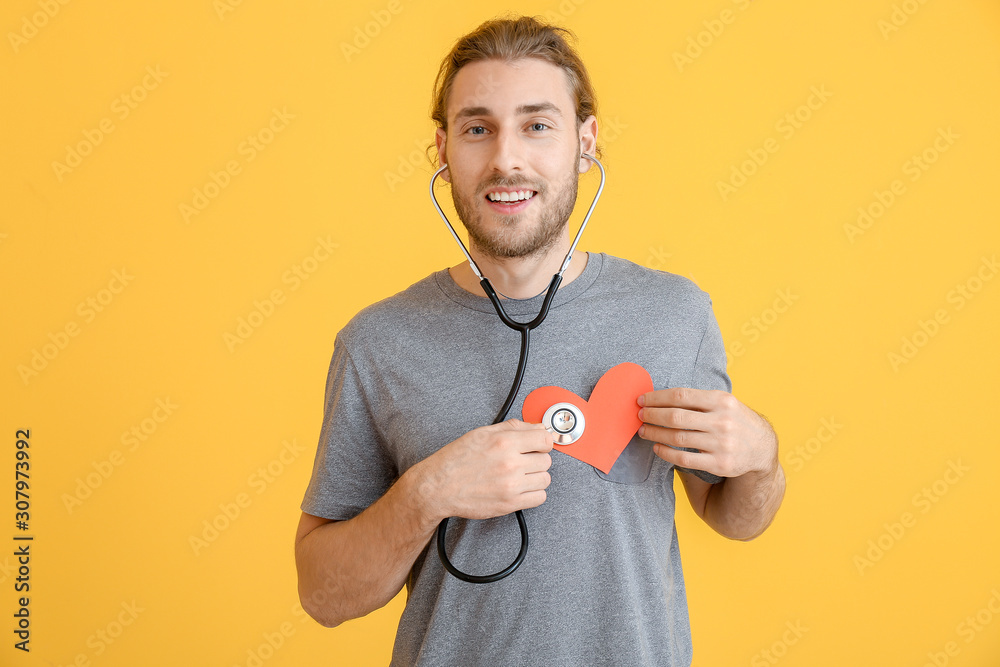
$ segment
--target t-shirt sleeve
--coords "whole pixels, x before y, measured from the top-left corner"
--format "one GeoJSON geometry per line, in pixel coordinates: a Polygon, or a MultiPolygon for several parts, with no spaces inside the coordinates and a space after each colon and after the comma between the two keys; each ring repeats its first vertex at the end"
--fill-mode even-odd
{"type": "MultiPolygon", "coordinates": [[[[712,309],[711,300],[706,298],[708,302],[706,308],[706,326],[695,361],[689,387],[698,389],[731,391],[731,381],[726,370],[727,360],[720,330],[712,309]]],[[[722,481],[722,477],[703,471],[678,468],[695,475],[708,483],[715,484],[722,481]]],[[[697,451],[692,448],[687,451],[697,451]]]]}
{"type": "Polygon", "coordinates": [[[370,392],[366,392],[365,383],[342,340],[338,337],[335,345],[326,385],[323,421],[312,473],[301,507],[304,512],[333,520],[346,520],[354,517],[382,496],[389,488],[397,476],[395,464],[387,455],[373,415],[376,411],[372,405],[370,392]]]}

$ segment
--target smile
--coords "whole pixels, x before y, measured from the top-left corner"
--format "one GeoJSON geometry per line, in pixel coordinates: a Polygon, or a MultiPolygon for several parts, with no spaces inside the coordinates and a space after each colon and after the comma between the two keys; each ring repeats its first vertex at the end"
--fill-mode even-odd
{"type": "Polygon", "coordinates": [[[487,193],[486,198],[492,202],[505,202],[514,203],[532,198],[537,192],[530,190],[521,190],[517,191],[499,191],[487,193]]]}

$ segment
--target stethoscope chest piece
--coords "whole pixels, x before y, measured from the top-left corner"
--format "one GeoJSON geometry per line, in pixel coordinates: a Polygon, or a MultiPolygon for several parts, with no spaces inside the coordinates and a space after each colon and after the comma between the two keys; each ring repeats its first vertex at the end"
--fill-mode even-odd
{"type": "Polygon", "coordinates": [[[586,427],[585,418],[582,411],[576,406],[570,403],[562,402],[550,406],[543,415],[542,424],[554,434],[555,444],[562,445],[568,445],[578,440],[582,435],[586,427]]]}

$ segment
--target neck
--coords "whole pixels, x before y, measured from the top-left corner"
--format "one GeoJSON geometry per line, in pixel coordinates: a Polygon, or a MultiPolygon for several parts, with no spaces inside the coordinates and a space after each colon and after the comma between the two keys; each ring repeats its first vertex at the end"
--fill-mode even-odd
{"type": "MultiPolygon", "coordinates": [[[[564,243],[559,243],[544,254],[521,258],[497,258],[484,255],[474,247],[470,247],[469,251],[483,275],[502,297],[521,299],[530,298],[542,293],[548,288],[554,274],[558,272],[569,248],[569,241],[567,237],[564,243]]],[[[449,272],[457,284],[467,291],[480,296],[486,296],[479,281],[468,262],[464,262],[451,268],[449,272]]],[[[582,273],[587,263],[587,253],[579,250],[574,253],[570,264],[563,275],[561,286],[568,284],[582,273]]]]}

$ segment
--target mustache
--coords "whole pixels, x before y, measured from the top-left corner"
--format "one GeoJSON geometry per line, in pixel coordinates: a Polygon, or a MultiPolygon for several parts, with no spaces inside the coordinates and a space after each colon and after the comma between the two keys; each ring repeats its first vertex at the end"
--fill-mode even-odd
{"type": "Polygon", "coordinates": [[[511,188],[526,189],[541,193],[543,188],[524,179],[508,178],[498,177],[490,180],[482,185],[479,190],[479,194],[484,194],[492,188],[511,188]]]}

